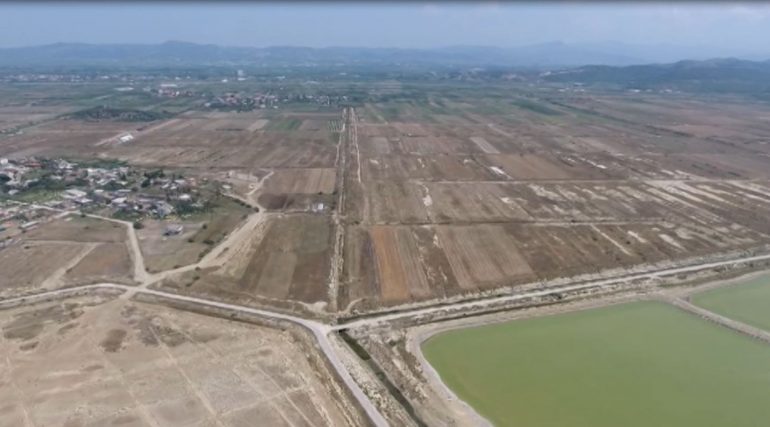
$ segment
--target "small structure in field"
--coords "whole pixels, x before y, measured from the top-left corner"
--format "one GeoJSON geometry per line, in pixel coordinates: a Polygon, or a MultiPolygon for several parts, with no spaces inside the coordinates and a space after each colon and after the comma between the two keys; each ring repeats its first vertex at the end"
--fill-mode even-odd
{"type": "Polygon", "coordinates": [[[164,234],[164,236],[170,236],[177,235],[181,234],[184,230],[184,226],[181,224],[169,224],[169,225],[165,227],[164,234]]]}
{"type": "Polygon", "coordinates": [[[131,133],[120,136],[118,139],[119,143],[127,143],[135,139],[134,138],[134,137],[131,133]]]}

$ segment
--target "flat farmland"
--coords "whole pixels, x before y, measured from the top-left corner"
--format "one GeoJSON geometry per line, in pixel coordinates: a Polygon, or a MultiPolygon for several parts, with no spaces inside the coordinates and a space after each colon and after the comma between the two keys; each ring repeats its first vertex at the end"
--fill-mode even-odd
{"type": "Polygon", "coordinates": [[[462,226],[458,227],[443,226],[437,227],[436,233],[439,243],[444,250],[460,287],[469,290],[473,290],[477,287],[485,287],[498,285],[506,281],[528,279],[533,278],[533,273],[528,263],[522,256],[512,239],[500,239],[500,235],[504,232],[500,226],[486,225],[477,227],[462,226]]]}
{"type": "Polygon", "coordinates": [[[70,215],[58,220],[53,221],[42,226],[31,230],[25,233],[25,238],[29,240],[58,241],[89,242],[121,242],[125,240],[126,236],[126,227],[122,224],[86,217],[82,217],[75,215],[70,215]]]}
{"type": "Polygon", "coordinates": [[[347,230],[345,288],[339,299],[343,303],[367,306],[380,304],[389,305],[479,292],[495,288],[584,274],[687,257],[704,256],[730,248],[749,248],[758,244],[750,232],[726,226],[709,229],[663,223],[658,224],[628,223],[581,224],[566,223],[558,224],[501,222],[467,225],[427,225],[411,226],[379,225],[368,228],[351,227],[347,230]]]}
{"type": "Polygon", "coordinates": [[[0,106],[0,132],[27,126],[56,118],[57,116],[65,114],[72,110],[65,106],[43,106],[21,105],[19,106],[0,106]]]}
{"type": "MultiPolygon", "coordinates": [[[[81,158],[98,157],[118,158],[137,165],[201,169],[210,168],[232,168],[256,170],[261,167],[272,168],[333,168],[339,129],[331,124],[339,120],[339,112],[307,115],[248,112],[244,113],[189,111],[170,119],[149,122],[91,121],[68,118],[47,121],[38,125],[25,128],[23,134],[4,136],[0,141],[5,156],[13,157],[36,156],[60,156],[81,158]],[[128,132],[136,138],[129,143],[119,143],[117,138],[128,132]]],[[[27,115],[27,109],[20,107],[5,107],[0,112],[0,120],[5,115],[27,115]]]]}
{"type": "Polygon", "coordinates": [[[22,234],[22,239],[0,250],[0,269],[3,273],[0,280],[3,295],[57,288],[67,285],[111,281],[131,283],[132,263],[126,242],[126,229],[122,225],[94,219],[69,216],[43,224],[22,234]]]}
{"type": "Polygon", "coordinates": [[[384,302],[402,302],[423,299],[431,294],[420,258],[420,254],[416,238],[408,228],[402,227],[374,227],[369,231],[373,243],[376,262],[376,269],[381,296],[384,302]]]}
{"type": "Polygon", "coordinates": [[[330,251],[331,247],[331,228],[327,218],[316,216],[307,216],[293,215],[289,217],[273,220],[267,230],[264,238],[246,267],[243,275],[238,280],[239,290],[275,299],[290,299],[313,303],[326,300],[326,284],[328,280],[330,251]]]}
{"type": "MultiPolygon", "coordinates": [[[[113,145],[106,150],[106,155],[142,165],[166,165],[193,168],[233,168],[242,169],[273,168],[316,168],[333,167],[336,150],[337,136],[328,127],[312,126],[302,129],[303,116],[286,116],[266,117],[259,113],[212,113],[190,112],[172,119],[170,124],[162,124],[146,131],[129,144],[113,145]],[[291,126],[285,126],[280,123],[297,123],[291,126]]],[[[337,113],[329,113],[321,118],[332,120],[340,118],[337,113]]]]}
{"type": "Polygon", "coordinates": [[[765,142],[767,133],[770,129],[766,112],[766,106],[751,100],[736,97],[721,99],[719,103],[710,102],[695,98],[687,99],[667,99],[663,97],[646,96],[633,98],[627,97],[608,96],[582,99],[580,108],[631,122],[652,122],[661,128],[689,136],[700,141],[708,139],[719,144],[748,147],[752,150],[768,151],[765,142]]]}
{"type": "Polygon", "coordinates": [[[760,136],[768,126],[769,109],[759,104],[729,99],[719,124],[729,129],[722,133],[697,131],[716,107],[696,97],[675,100],[653,95],[633,96],[509,92],[480,98],[453,93],[445,97],[437,89],[424,100],[372,102],[356,109],[348,126],[355,126],[348,154],[351,167],[347,179],[344,285],[340,287],[340,307],[351,304],[361,309],[438,298],[537,281],[695,257],[705,257],[729,251],[759,248],[770,243],[770,227],[764,219],[770,209],[770,158],[760,136]],[[743,125],[753,128],[743,145],[728,141],[743,125]],[[509,258],[498,258],[504,251],[509,258]]]}
{"type": "MultiPolygon", "coordinates": [[[[365,309],[472,294],[548,279],[594,273],[760,248],[770,243],[770,149],[765,136],[770,128],[770,109],[762,103],[724,95],[717,103],[695,94],[675,94],[561,91],[548,87],[534,89],[515,84],[403,84],[391,81],[356,87],[364,101],[344,110],[292,102],[248,112],[213,111],[188,100],[169,100],[138,93],[120,94],[110,87],[93,88],[93,99],[75,99],[76,90],[62,90],[60,99],[44,101],[45,95],[8,87],[8,99],[0,103],[0,118],[42,120],[17,135],[0,138],[3,155],[21,156],[34,154],[113,158],[148,167],[174,169],[195,177],[227,181],[232,187],[226,190],[259,207],[266,219],[249,239],[222,253],[238,252],[230,262],[186,273],[162,286],[228,298],[253,298],[269,304],[324,304],[365,309]],[[98,96],[110,105],[156,112],[169,108],[173,115],[149,122],[92,121],[58,117],[94,105],[98,96]],[[330,258],[338,260],[340,283],[329,286],[330,258]],[[119,145],[114,136],[130,131],[136,139],[119,145]],[[344,237],[335,256],[337,226],[344,237]]],[[[166,223],[149,221],[138,233],[147,268],[153,273],[195,263],[211,250],[253,210],[240,208],[199,218],[185,218],[182,236],[162,236],[166,223]]],[[[84,265],[67,264],[62,282],[103,280],[125,269],[125,255],[117,240],[83,240],[83,245],[99,245],[110,260],[102,275],[94,262],[100,252],[82,253],[84,265]]],[[[34,230],[23,238],[37,239],[34,230]]]]}
{"type": "Polygon", "coordinates": [[[260,206],[272,211],[277,211],[299,213],[313,212],[322,214],[330,212],[335,208],[336,201],[336,180],[337,170],[333,168],[292,168],[290,169],[273,169],[271,175],[267,177],[256,197],[260,206]]]}
{"type": "Polygon", "coordinates": [[[95,157],[104,151],[98,144],[103,141],[108,141],[122,134],[136,132],[142,123],[106,122],[92,122],[70,119],[63,119],[46,122],[40,125],[25,129],[21,135],[11,135],[0,140],[5,155],[9,157],[42,156],[95,157]]]}
{"type": "Polygon", "coordinates": [[[642,302],[451,331],[433,337],[421,346],[425,356],[447,385],[478,412],[496,425],[550,426],[555,425],[587,426],[648,425],[709,426],[733,425],[753,426],[770,415],[762,391],[768,387],[770,379],[755,374],[767,369],[770,351],[764,344],[708,323],[696,317],[661,303],[642,302]]]}
{"type": "Polygon", "coordinates": [[[77,261],[78,257],[84,256],[92,249],[76,243],[53,243],[35,242],[33,243],[12,245],[0,251],[0,268],[3,272],[0,283],[4,294],[10,295],[16,292],[35,289],[44,285],[45,280],[59,271],[67,269],[70,264],[77,261]]]}
{"type": "Polygon", "coordinates": [[[364,195],[370,208],[366,220],[374,223],[413,222],[423,223],[460,222],[575,222],[684,220],[686,218],[698,225],[719,222],[747,227],[762,233],[767,233],[766,227],[751,217],[753,212],[770,208],[770,182],[661,180],[633,181],[606,180],[581,182],[564,181],[560,182],[525,183],[501,181],[464,182],[408,181],[374,181],[367,185],[373,190],[364,195]]]}
{"type": "Polygon", "coordinates": [[[321,168],[319,169],[278,169],[268,178],[263,187],[263,192],[268,193],[311,194],[315,194],[322,193],[329,194],[334,191],[336,170],[333,168],[321,168]]]}
{"type": "Polygon", "coordinates": [[[3,404],[2,418],[5,425],[52,425],[83,426],[127,425],[196,426],[251,426],[255,421],[276,426],[345,426],[358,424],[349,402],[332,387],[333,379],[302,335],[143,303],[91,297],[1,311],[0,317],[3,339],[0,345],[6,360],[0,379],[3,404]]]}
{"type": "Polygon", "coordinates": [[[368,157],[362,165],[362,174],[370,181],[384,181],[414,179],[419,180],[455,180],[459,181],[476,180],[491,180],[496,179],[495,173],[484,165],[477,156],[454,156],[444,153],[432,156],[404,156],[385,154],[380,154],[368,157]]]}
{"type": "Polygon", "coordinates": [[[242,304],[249,301],[284,306],[293,302],[324,305],[328,300],[327,288],[329,278],[332,237],[330,220],[327,216],[317,215],[292,214],[287,216],[274,216],[267,220],[256,224],[253,229],[248,229],[248,238],[227,249],[229,258],[220,268],[206,269],[164,281],[161,286],[198,294],[210,295],[235,300],[242,304]]]}
{"type": "Polygon", "coordinates": [[[64,279],[68,284],[77,285],[88,283],[113,282],[117,281],[130,282],[130,278],[133,272],[133,266],[131,257],[126,242],[118,243],[103,243],[98,245],[77,263],[66,272],[64,279]]]}

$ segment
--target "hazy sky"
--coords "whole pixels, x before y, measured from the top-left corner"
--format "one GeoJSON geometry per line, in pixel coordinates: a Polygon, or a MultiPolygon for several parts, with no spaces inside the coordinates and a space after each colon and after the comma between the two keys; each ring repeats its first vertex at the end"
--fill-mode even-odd
{"type": "Polygon", "coordinates": [[[436,47],[454,45],[512,46],[553,41],[576,42],[617,41],[639,44],[663,43],[765,50],[770,39],[770,3],[699,3],[687,2],[672,4],[642,2],[638,3],[592,3],[558,2],[542,4],[509,2],[453,3],[320,2],[283,4],[258,2],[239,2],[224,4],[202,2],[140,3],[37,3],[29,4],[0,2],[0,47],[35,45],[58,42],[123,43],[154,43],[170,40],[245,46],[291,45],[315,46],[436,47]]]}

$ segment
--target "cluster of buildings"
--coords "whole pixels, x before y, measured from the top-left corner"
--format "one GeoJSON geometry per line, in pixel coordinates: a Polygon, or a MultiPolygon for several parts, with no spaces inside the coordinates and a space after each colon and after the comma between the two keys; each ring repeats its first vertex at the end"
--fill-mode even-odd
{"type": "Polygon", "coordinates": [[[123,72],[108,73],[80,70],[82,71],[64,72],[59,73],[55,72],[40,73],[32,72],[18,72],[0,73],[0,82],[19,82],[23,83],[34,82],[60,82],[71,83],[92,82],[96,81],[105,82],[126,82],[131,83],[137,81],[149,81],[158,79],[159,76],[151,74],[121,73],[123,72]]]}
{"type": "Polygon", "coordinates": [[[24,232],[33,229],[46,222],[55,216],[56,212],[43,208],[11,203],[0,203],[0,250],[18,241],[18,236],[24,232]]]}
{"type": "Polygon", "coordinates": [[[220,109],[236,109],[240,111],[246,110],[247,111],[255,109],[276,108],[279,101],[277,96],[269,94],[256,94],[252,96],[248,96],[237,93],[225,93],[224,95],[216,96],[212,99],[204,104],[205,108],[220,109]]]}
{"type": "Polygon", "coordinates": [[[330,106],[339,104],[348,101],[348,97],[344,95],[318,95],[304,94],[298,93],[300,94],[290,94],[282,97],[282,102],[289,102],[312,103],[323,106],[330,106]]]}
{"type": "Polygon", "coordinates": [[[246,95],[238,93],[225,93],[224,95],[216,96],[204,104],[205,108],[220,109],[236,109],[240,111],[247,111],[257,109],[265,109],[270,108],[277,109],[280,103],[312,103],[323,106],[333,106],[348,101],[348,96],[316,95],[297,93],[282,95],[259,93],[252,95],[246,95]]]}
{"type": "Polygon", "coordinates": [[[107,210],[103,214],[136,218],[147,216],[165,218],[176,213],[183,214],[206,208],[206,200],[200,195],[198,179],[167,175],[162,171],[143,172],[127,166],[109,164],[104,167],[81,165],[62,159],[48,159],[26,158],[19,160],[0,159],[0,184],[2,184],[2,193],[12,200],[17,196],[21,196],[26,192],[40,191],[55,192],[57,196],[40,203],[59,209],[75,209],[97,211],[107,210]]]}
{"type": "Polygon", "coordinates": [[[23,179],[24,174],[33,167],[40,167],[40,163],[33,159],[26,159],[20,162],[11,161],[6,158],[0,158],[0,182],[10,191],[12,195],[19,191],[17,187],[24,186],[23,179]]]}
{"type": "Polygon", "coordinates": [[[144,88],[144,92],[149,92],[157,96],[165,98],[190,97],[198,96],[196,93],[190,90],[186,90],[180,89],[178,84],[174,83],[162,83],[156,88],[152,88],[150,87],[144,88]]]}

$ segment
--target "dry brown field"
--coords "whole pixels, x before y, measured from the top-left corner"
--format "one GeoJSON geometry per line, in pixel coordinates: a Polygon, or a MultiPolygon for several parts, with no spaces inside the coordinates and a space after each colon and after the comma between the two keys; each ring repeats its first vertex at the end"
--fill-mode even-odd
{"type": "MultiPolygon", "coordinates": [[[[255,170],[259,168],[318,168],[333,167],[336,150],[336,139],[325,125],[283,130],[279,124],[289,121],[301,123],[303,118],[290,118],[286,115],[267,119],[258,113],[203,113],[191,112],[173,119],[170,125],[157,126],[139,136],[129,144],[109,145],[105,150],[105,155],[144,165],[169,166],[204,169],[209,168],[255,170]]],[[[340,118],[336,112],[320,116],[329,120],[340,118]]]]}
{"type": "Polygon", "coordinates": [[[243,275],[238,280],[239,290],[279,300],[288,299],[312,303],[326,300],[326,286],[328,279],[331,236],[331,228],[327,218],[309,215],[294,215],[272,220],[262,241],[249,262],[243,275]]]}
{"type": "Polygon", "coordinates": [[[5,137],[1,141],[5,156],[15,158],[30,156],[57,156],[90,157],[97,156],[104,152],[104,147],[96,145],[102,141],[115,137],[127,132],[135,132],[142,125],[137,123],[107,122],[91,122],[67,119],[46,122],[40,125],[24,129],[22,134],[5,137]]]}
{"type": "Polygon", "coordinates": [[[36,240],[86,242],[123,242],[126,237],[126,227],[122,224],[86,217],[81,217],[77,215],[70,215],[61,219],[48,223],[41,227],[35,228],[27,232],[24,237],[29,240],[36,240]]]}
{"type": "Polygon", "coordinates": [[[348,156],[353,169],[348,176],[347,220],[343,282],[339,296],[340,308],[348,304],[361,310],[419,300],[425,300],[536,281],[760,247],[770,243],[770,227],[765,219],[770,211],[770,147],[766,136],[770,128],[770,109],[760,103],[728,98],[721,105],[687,97],[549,94],[545,98],[513,96],[511,105],[491,98],[445,99],[366,105],[357,109],[357,139],[348,156]],[[354,168],[360,168],[361,183],[354,168]]]}
{"type": "Polygon", "coordinates": [[[115,281],[115,278],[130,278],[133,271],[133,266],[130,253],[125,242],[119,243],[104,243],[97,246],[91,251],[79,262],[67,271],[63,279],[69,284],[76,285],[89,283],[108,282],[115,281]]]}
{"type": "Polygon", "coordinates": [[[60,115],[70,112],[73,108],[64,106],[43,106],[21,105],[19,106],[0,106],[0,131],[7,130],[45,121],[51,120],[60,115]]]}
{"type": "Polygon", "coordinates": [[[30,242],[28,243],[18,243],[0,251],[0,269],[3,273],[0,282],[0,286],[4,295],[13,295],[14,293],[34,290],[42,285],[47,278],[64,269],[79,256],[84,255],[92,249],[74,242],[55,242],[51,243],[41,242],[30,242]]]}
{"type": "Polygon", "coordinates": [[[196,262],[207,247],[203,242],[190,242],[201,228],[203,222],[144,220],[142,229],[136,231],[137,237],[145,262],[146,269],[150,272],[158,272],[189,264],[196,262]],[[183,232],[177,235],[164,236],[165,228],[171,224],[178,224],[184,227],[183,232]]]}
{"type": "Polygon", "coordinates": [[[260,168],[333,168],[337,141],[328,123],[339,118],[339,113],[321,113],[309,116],[293,116],[289,113],[268,119],[260,112],[201,112],[191,111],[168,120],[143,123],[107,121],[95,122],[71,119],[59,119],[24,129],[23,134],[4,137],[1,141],[4,155],[10,157],[41,156],[97,157],[118,158],[137,165],[200,169],[233,169],[256,170],[260,168]],[[128,143],[119,143],[116,138],[125,133],[131,133],[136,138],[128,143]],[[289,129],[283,129],[282,123],[293,124],[289,129]]]}
{"type": "Polygon", "coordinates": [[[143,221],[144,228],[137,230],[137,236],[141,250],[144,256],[146,270],[152,273],[180,267],[197,262],[209,251],[218,244],[241,223],[252,210],[228,199],[221,198],[217,207],[208,212],[204,212],[182,220],[149,220],[143,221]],[[165,236],[164,231],[168,225],[178,224],[183,226],[183,232],[177,235],[165,236]]]}
{"type": "Polygon", "coordinates": [[[329,194],[334,191],[336,170],[333,168],[323,168],[319,169],[278,169],[268,178],[263,187],[263,193],[314,194],[322,193],[329,194]]]}
{"type": "Polygon", "coordinates": [[[505,234],[502,226],[490,225],[480,226],[439,226],[436,230],[439,244],[443,249],[452,268],[459,285],[463,289],[472,290],[499,285],[511,280],[518,281],[532,279],[533,275],[531,268],[520,252],[513,239],[501,239],[505,234]]]}
{"type": "Polygon", "coordinates": [[[244,244],[228,249],[228,258],[223,267],[198,271],[164,281],[160,286],[202,295],[209,295],[237,301],[242,304],[251,303],[285,306],[292,303],[321,304],[322,308],[328,301],[328,286],[332,245],[332,226],[327,216],[319,215],[292,214],[272,216],[249,232],[249,238],[244,244]]]}
{"type": "Polygon", "coordinates": [[[90,297],[0,311],[0,325],[3,335],[1,345],[5,368],[0,373],[0,415],[3,425],[60,425],[70,427],[103,426],[212,426],[243,427],[257,424],[275,426],[339,426],[356,425],[355,416],[350,414],[350,403],[332,388],[328,371],[313,353],[316,349],[299,334],[131,301],[90,297]]]}
{"type": "Polygon", "coordinates": [[[0,250],[0,286],[2,295],[8,296],[14,294],[59,288],[66,285],[91,283],[103,281],[131,282],[132,264],[126,241],[126,229],[122,225],[100,220],[75,216],[67,216],[41,225],[22,234],[20,239],[10,246],[0,250]]]}
{"type": "Polygon", "coordinates": [[[390,305],[477,292],[496,287],[534,279],[535,277],[526,260],[518,251],[515,240],[500,226],[495,225],[475,226],[374,226],[368,229],[357,227],[350,227],[347,234],[345,275],[350,280],[343,288],[340,298],[341,308],[351,304],[360,309],[371,308],[381,305],[390,305]]]}

